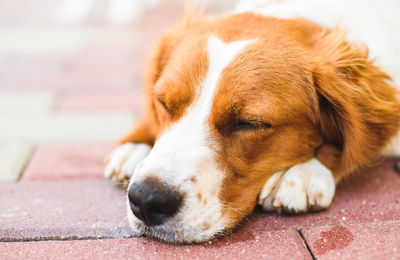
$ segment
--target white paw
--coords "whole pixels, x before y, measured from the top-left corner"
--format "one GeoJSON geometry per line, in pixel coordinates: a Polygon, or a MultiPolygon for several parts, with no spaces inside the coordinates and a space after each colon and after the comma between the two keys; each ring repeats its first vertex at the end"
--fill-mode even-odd
{"type": "Polygon", "coordinates": [[[128,179],[131,177],[135,169],[141,161],[145,159],[151,150],[151,148],[149,145],[141,143],[127,143],[120,146],[113,150],[106,160],[105,177],[109,178],[115,182],[123,184],[127,184],[128,179]]]}
{"type": "Polygon", "coordinates": [[[329,207],[333,199],[335,191],[335,182],[330,170],[323,165],[316,159],[312,159],[308,161],[294,166],[285,171],[276,172],[267,181],[259,195],[258,204],[262,206],[265,211],[276,211],[281,212],[282,210],[286,212],[306,212],[309,210],[317,210],[329,207]]]}

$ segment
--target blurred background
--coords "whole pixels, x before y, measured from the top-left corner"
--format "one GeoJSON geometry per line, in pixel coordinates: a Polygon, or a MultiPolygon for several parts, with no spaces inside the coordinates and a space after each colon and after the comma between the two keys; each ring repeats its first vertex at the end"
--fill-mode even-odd
{"type": "Polygon", "coordinates": [[[211,15],[223,13],[233,8],[237,0],[207,1],[159,0],[0,0],[0,180],[13,181],[21,177],[23,170],[27,167],[27,174],[32,171],[33,164],[40,173],[46,167],[56,175],[61,163],[67,169],[65,177],[71,176],[79,168],[93,166],[97,177],[102,175],[103,158],[112,148],[111,141],[117,139],[132,128],[140,114],[141,105],[142,66],[144,58],[162,32],[176,23],[182,17],[185,4],[204,7],[207,13],[211,15]],[[48,162],[44,166],[43,160],[48,162]]]}

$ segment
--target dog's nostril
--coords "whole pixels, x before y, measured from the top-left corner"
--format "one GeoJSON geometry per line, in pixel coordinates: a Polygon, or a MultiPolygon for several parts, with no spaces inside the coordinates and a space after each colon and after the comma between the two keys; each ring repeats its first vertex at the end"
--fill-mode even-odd
{"type": "Polygon", "coordinates": [[[150,213],[155,214],[163,214],[160,209],[155,207],[151,207],[149,210],[150,213]]]}
{"type": "Polygon", "coordinates": [[[162,183],[154,178],[147,179],[139,184],[132,183],[128,191],[128,197],[131,210],[135,216],[143,221],[148,226],[161,224],[174,215],[178,210],[182,201],[182,196],[176,190],[169,186],[162,183]]]}
{"type": "Polygon", "coordinates": [[[400,160],[396,162],[395,163],[393,167],[395,171],[399,174],[400,174],[400,160]]]}

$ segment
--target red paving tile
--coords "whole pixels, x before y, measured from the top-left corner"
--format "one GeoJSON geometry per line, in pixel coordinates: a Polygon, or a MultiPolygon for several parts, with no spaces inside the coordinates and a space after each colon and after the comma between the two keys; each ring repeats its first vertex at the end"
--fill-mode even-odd
{"type": "Polygon", "coordinates": [[[393,170],[393,160],[388,160],[375,168],[364,170],[362,174],[355,175],[346,180],[338,187],[336,196],[330,209],[324,211],[299,215],[282,215],[262,213],[258,211],[258,213],[248,217],[250,223],[244,223],[242,228],[246,230],[266,230],[294,228],[299,228],[313,226],[343,224],[345,225],[354,223],[393,220],[400,219],[400,175],[393,170]]]}
{"type": "Polygon", "coordinates": [[[126,222],[125,192],[107,181],[95,180],[79,180],[66,182],[38,181],[7,184],[0,184],[0,241],[15,241],[11,243],[0,243],[0,258],[29,258],[36,257],[40,259],[51,256],[57,259],[74,257],[91,259],[96,258],[151,258],[159,256],[163,258],[185,258],[194,256],[196,258],[219,258],[230,257],[236,259],[272,258],[276,257],[302,259],[309,257],[303,241],[295,230],[283,230],[267,232],[239,232],[211,244],[196,246],[173,246],[150,239],[144,239],[92,241],[36,242],[29,243],[15,242],[30,240],[102,238],[122,238],[134,235],[126,222]]]}
{"type": "Polygon", "coordinates": [[[128,62],[110,65],[105,61],[97,63],[94,68],[92,62],[87,62],[83,64],[81,61],[77,61],[78,57],[61,58],[57,57],[48,57],[32,58],[14,57],[10,58],[5,57],[5,62],[0,61],[0,90],[30,90],[35,89],[56,91],[65,93],[66,92],[92,91],[94,94],[98,91],[131,91],[138,88],[142,85],[141,66],[141,61],[134,65],[130,65],[128,62]],[[118,71],[118,68],[123,68],[123,71],[118,71]],[[83,73],[87,72],[91,71],[91,73],[83,73]]]}
{"type": "Polygon", "coordinates": [[[342,225],[330,226],[324,226],[313,228],[304,228],[302,232],[308,243],[314,255],[319,259],[400,259],[400,220],[394,221],[378,222],[340,226],[342,225]]]}
{"type": "Polygon", "coordinates": [[[1,90],[32,90],[37,89],[55,91],[63,93],[73,91],[73,92],[82,91],[132,91],[132,89],[138,89],[134,86],[142,86],[141,76],[136,73],[132,73],[131,75],[117,76],[112,76],[96,77],[89,75],[83,75],[79,77],[72,75],[63,75],[60,77],[56,77],[56,75],[45,75],[41,77],[37,75],[28,75],[25,77],[21,78],[21,76],[13,75],[2,78],[0,78],[0,82],[1,90]]]}
{"type": "Polygon", "coordinates": [[[121,110],[130,111],[138,115],[142,112],[142,90],[132,88],[132,91],[128,92],[117,92],[83,93],[69,93],[62,96],[60,102],[58,109],[58,112],[65,112],[88,111],[100,111],[121,110]]]}
{"type": "MultiPolygon", "coordinates": [[[[93,27],[83,24],[79,27],[61,27],[67,32],[78,31],[82,29],[86,30],[88,38],[78,52],[66,56],[54,54],[43,55],[35,57],[15,54],[2,57],[5,61],[0,61],[0,89],[31,89],[52,90],[64,92],[73,91],[90,91],[95,92],[99,90],[118,91],[129,91],[142,85],[142,77],[144,58],[161,33],[174,24],[178,17],[182,17],[183,2],[175,1],[172,5],[170,0],[145,15],[139,24],[128,27],[108,26],[104,24],[93,27]]],[[[14,6],[11,2],[4,7],[14,6]]],[[[32,30],[39,28],[33,26],[32,30]]],[[[30,6],[28,10],[33,11],[30,6]]],[[[54,20],[52,24],[57,24],[54,20]]],[[[26,28],[22,26],[17,28],[26,28]]],[[[46,8],[46,4],[42,7],[46,8]]]]}
{"type": "Polygon", "coordinates": [[[126,202],[125,191],[105,180],[78,180],[66,182],[60,181],[53,182],[49,181],[43,182],[39,181],[12,183],[0,183],[0,241],[33,240],[51,238],[55,239],[76,238],[120,238],[128,237],[133,234],[128,225],[126,217],[126,202]]]}
{"type": "MultiPolygon", "coordinates": [[[[258,211],[247,219],[240,227],[238,231],[262,231],[309,227],[327,225],[347,225],[352,223],[382,221],[400,219],[400,191],[398,188],[400,185],[400,176],[392,170],[392,165],[393,161],[388,160],[378,167],[366,171],[364,175],[354,176],[338,188],[337,196],[332,206],[329,210],[315,213],[311,213],[303,215],[281,216],[276,214],[270,214],[262,213],[258,211]]],[[[94,177],[101,177],[103,169],[102,159],[109,150],[101,148],[98,156],[94,159],[90,157],[86,159],[88,155],[92,156],[95,149],[91,148],[82,149],[82,147],[76,146],[70,146],[70,149],[62,148],[56,146],[39,149],[29,165],[23,177],[24,180],[35,179],[77,178],[85,176],[94,177]],[[87,170],[91,159],[93,162],[93,171],[87,170]],[[57,167],[59,172],[56,171],[57,167]]]]}
{"type": "Polygon", "coordinates": [[[21,178],[23,181],[38,180],[51,180],[74,179],[97,178],[103,178],[104,166],[104,161],[106,157],[112,150],[115,146],[111,144],[64,144],[62,145],[43,145],[38,147],[34,153],[21,178]]]}
{"type": "Polygon", "coordinates": [[[106,29],[92,35],[84,45],[81,50],[76,53],[67,55],[58,55],[54,54],[35,56],[13,55],[3,55],[0,61],[0,89],[30,89],[53,90],[65,92],[74,91],[91,91],[95,93],[100,90],[115,91],[129,91],[141,87],[142,69],[143,62],[147,48],[149,48],[148,44],[142,45],[139,39],[135,40],[130,35],[138,34],[128,30],[106,29]]]}
{"type": "Polygon", "coordinates": [[[242,233],[236,236],[227,238],[221,241],[203,245],[177,246],[159,242],[154,240],[142,238],[101,240],[57,241],[26,242],[0,243],[0,247],[1,257],[15,259],[79,259],[227,259],[311,259],[303,241],[297,232],[293,230],[285,231],[261,232],[254,232],[242,233]]]}

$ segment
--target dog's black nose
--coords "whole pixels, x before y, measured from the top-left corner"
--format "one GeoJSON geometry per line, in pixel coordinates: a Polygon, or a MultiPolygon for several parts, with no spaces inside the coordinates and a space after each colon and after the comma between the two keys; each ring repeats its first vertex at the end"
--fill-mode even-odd
{"type": "Polygon", "coordinates": [[[172,187],[162,183],[157,178],[149,178],[138,184],[134,183],[130,185],[128,192],[130,207],[135,216],[143,221],[147,226],[157,225],[161,224],[177,212],[182,202],[182,195],[172,187]]]}

